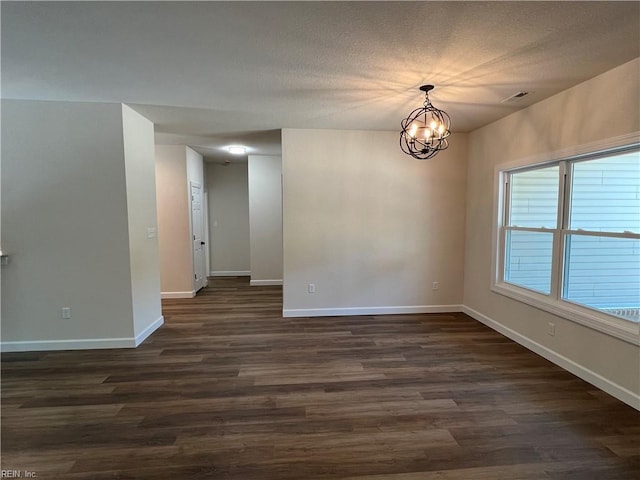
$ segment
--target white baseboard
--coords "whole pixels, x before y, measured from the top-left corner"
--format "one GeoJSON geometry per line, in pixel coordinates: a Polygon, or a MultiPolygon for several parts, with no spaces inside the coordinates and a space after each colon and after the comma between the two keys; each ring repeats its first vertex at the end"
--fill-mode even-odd
{"type": "Polygon", "coordinates": [[[254,279],[250,280],[250,286],[266,286],[279,285],[283,285],[283,280],[281,279],[274,279],[256,280],[252,280],[254,279]]]}
{"type": "Polygon", "coordinates": [[[164,318],[162,315],[135,337],[92,339],[41,340],[39,341],[14,341],[0,342],[0,351],[5,352],[22,352],[45,351],[80,350],[105,349],[135,348],[164,323],[164,318]]]}
{"type": "Polygon", "coordinates": [[[67,350],[113,349],[122,348],[133,348],[136,346],[134,337],[128,338],[85,339],[27,341],[10,341],[0,343],[0,350],[3,352],[19,352],[42,351],[67,350]]]}
{"type": "Polygon", "coordinates": [[[283,317],[311,317],[334,316],[371,315],[403,314],[422,313],[449,313],[462,311],[462,305],[417,305],[413,306],[392,306],[368,307],[321,308],[305,309],[283,309],[283,317]]]}
{"type": "Polygon", "coordinates": [[[165,317],[161,316],[157,319],[136,336],[134,340],[135,347],[139,346],[145,340],[157,329],[164,324],[164,318],[165,317]]]}
{"type": "Polygon", "coordinates": [[[193,289],[192,291],[172,292],[161,292],[161,298],[164,299],[172,299],[191,298],[195,297],[196,293],[193,289]]]}
{"type": "Polygon", "coordinates": [[[463,306],[463,312],[475,319],[523,346],[557,365],[598,388],[636,409],[640,411],[640,395],[629,390],[609,380],[585,367],[509,328],[473,309],[463,306]]]}
{"type": "Polygon", "coordinates": [[[238,276],[250,276],[252,272],[248,271],[210,271],[208,276],[217,277],[238,276]]]}

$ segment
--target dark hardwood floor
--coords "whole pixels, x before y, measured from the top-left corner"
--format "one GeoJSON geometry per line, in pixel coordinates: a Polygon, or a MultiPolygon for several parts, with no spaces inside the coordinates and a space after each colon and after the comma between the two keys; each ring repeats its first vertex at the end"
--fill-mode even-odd
{"type": "Polygon", "coordinates": [[[248,287],[248,279],[218,278],[194,299],[163,301],[166,324],[137,349],[2,354],[2,469],[36,472],[38,479],[346,479],[355,480],[640,479],[640,413],[462,314],[410,315],[282,319],[280,287],[248,287]]]}

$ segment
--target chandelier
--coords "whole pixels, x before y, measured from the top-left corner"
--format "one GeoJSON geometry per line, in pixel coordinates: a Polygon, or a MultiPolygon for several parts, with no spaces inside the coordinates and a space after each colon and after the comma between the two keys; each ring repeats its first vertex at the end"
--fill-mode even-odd
{"type": "Polygon", "coordinates": [[[450,136],[450,118],[447,113],[433,106],[429,99],[429,91],[433,89],[434,85],[422,85],[420,90],[425,92],[425,99],[423,107],[414,110],[401,122],[402,130],[400,134],[400,145],[403,152],[416,158],[422,160],[429,159],[435,156],[439,151],[444,150],[449,147],[447,138],[450,136]]]}

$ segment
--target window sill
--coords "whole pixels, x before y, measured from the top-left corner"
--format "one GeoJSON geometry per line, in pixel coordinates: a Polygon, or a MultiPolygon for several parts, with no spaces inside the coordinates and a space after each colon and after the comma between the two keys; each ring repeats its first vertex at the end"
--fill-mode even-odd
{"type": "Polygon", "coordinates": [[[491,290],[494,292],[550,313],[609,335],[635,345],[640,345],[640,324],[611,316],[567,302],[550,299],[540,294],[505,283],[492,285],[491,290]]]}

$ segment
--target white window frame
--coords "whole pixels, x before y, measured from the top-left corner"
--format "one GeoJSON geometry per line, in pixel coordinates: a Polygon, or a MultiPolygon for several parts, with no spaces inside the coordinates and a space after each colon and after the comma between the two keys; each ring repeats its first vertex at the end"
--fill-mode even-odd
{"type": "Polygon", "coordinates": [[[636,345],[640,345],[640,324],[562,299],[563,271],[565,240],[568,235],[592,235],[639,239],[639,234],[580,231],[568,230],[570,199],[571,165],[577,161],[597,158],[640,148],[640,131],[631,134],[519,160],[495,166],[493,237],[492,246],[492,254],[491,291],[502,295],[623,340],[636,345]],[[532,228],[507,226],[507,220],[509,196],[506,182],[510,174],[540,168],[556,165],[560,166],[558,201],[558,218],[562,221],[553,228],[532,228]],[[504,281],[506,232],[510,230],[545,232],[553,234],[551,293],[547,295],[504,281]]]}

